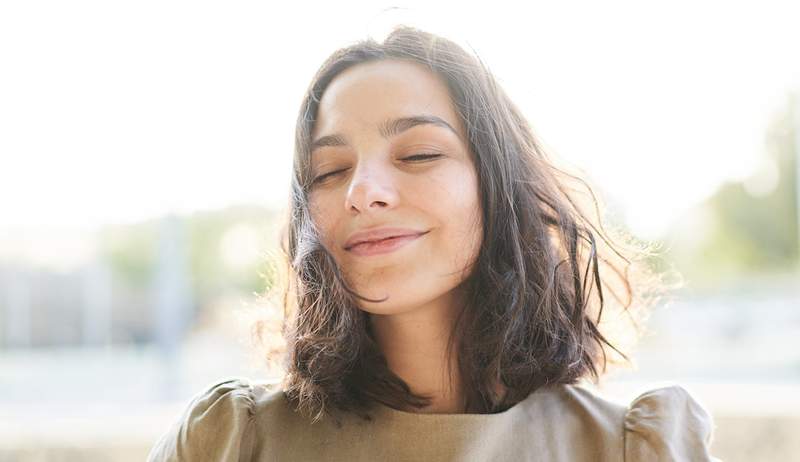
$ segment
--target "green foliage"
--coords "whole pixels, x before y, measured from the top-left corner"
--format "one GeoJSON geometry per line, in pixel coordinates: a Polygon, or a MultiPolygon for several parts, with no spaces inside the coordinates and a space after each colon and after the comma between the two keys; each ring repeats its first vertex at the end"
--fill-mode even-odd
{"type": "Polygon", "coordinates": [[[187,218],[190,240],[189,251],[195,292],[202,298],[227,291],[239,291],[244,293],[263,292],[273,281],[264,278],[259,274],[266,263],[267,254],[254,257],[257,263],[239,268],[231,268],[226,265],[221,250],[221,243],[225,232],[234,225],[246,224],[256,229],[260,238],[259,247],[266,251],[278,245],[269,241],[277,222],[274,213],[264,208],[252,206],[235,206],[219,211],[198,212],[187,218]]]}
{"type": "Polygon", "coordinates": [[[157,228],[154,220],[130,225],[116,225],[104,227],[98,234],[99,247],[101,255],[109,264],[116,279],[133,289],[139,290],[145,288],[149,285],[155,268],[157,228]]]}
{"type": "MultiPolygon", "coordinates": [[[[234,293],[245,295],[263,292],[274,284],[271,273],[268,269],[272,262],[268,260],[278,247],[275,230],[279,224],[275,212],[256,206],[239,205],[220,210],[199,212],[180,218],[186,228],[188,263],[193,297],[201,306],[220,295],[234,293]],[[257,249],[250,263],[234,267],[226,263],[220,246],[226,231],[237,225],[244,225],[253,229],[258,237],[257,249]]],[[[157,271],[160,220],[151,220],[146,222],[128,225],[117,225],[104,228],[99,234],[101,255],[109,264],[115,280],[133,290],[144,291],[151,289],[157,271]]]]}
{"type": "Polygon", "coordinates": [[[765,154],[777,167],[778,176],[776,187],[767,194],[755,196],[749,192],[743,183],[726,183],[699,208],[708,220],[707,229],[698,232],[698,242],[690,242],[671,236],[677,243],[671,254],[681,271],[697,285],[709,285],[737,275],[757,273],[780,273],[794,270],[800,258],[800,240],[798,231],[797,176],[798,155],[796,142],[797,128],[793,113],[796,109],[795,97],[789,97],[785,108],[775,116],[765,137],[765,154]]]}

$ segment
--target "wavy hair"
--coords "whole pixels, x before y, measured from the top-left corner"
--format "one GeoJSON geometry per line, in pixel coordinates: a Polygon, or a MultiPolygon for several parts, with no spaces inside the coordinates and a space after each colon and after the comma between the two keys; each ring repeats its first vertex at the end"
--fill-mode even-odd
{"type": "Polygon", "coordinates": [[[544,385],[576,383],[587,377],[597,383],[608,370],[607,365],[631,361],[608,337],[616,325],[627,323],[617,334],[635,331],[633,343],[643,333],[638,322],[667,291],[664,281],[648,262],[656,253],[620,229],[608,229],[602,225],[602,207],[587,180],[556,166],[515,104],[511,101],[479,58],[452,41],[410,26],[396,26],[381,44],[370,38],[335,51],[318,69],[302,101],[297,121],[289,210],[280,236],[287,277],[282,294],[283,317],[281,330],[285,344],[283,389],[288,400],[315,422],[328,413],[339,424],[335,411],[352,412],[368,420],[371,400],[396,408],[421,407],[429,403],[430,397],[413,393],[409,386],[389,369],[371,331],[368,314],[357,306],[360,296],[349,288],[333,258],[324,247],[309,212],[311,134],[323,92],[339,73],[360,63],[390,59],[410,60],[423,65],[445,81],[454,107],[464,124],[478,176],[484,240],[472,272],[464,282],[467,304],[455,321],[448,345],[465,385],[467,413],[494,413],[504,411],[544,385]],[[499,397],[492,385],[500,381],[508,392],[499,397]],[[611,323],[601,323],[605,305],[607,315],[614,315],[611,323]]]}

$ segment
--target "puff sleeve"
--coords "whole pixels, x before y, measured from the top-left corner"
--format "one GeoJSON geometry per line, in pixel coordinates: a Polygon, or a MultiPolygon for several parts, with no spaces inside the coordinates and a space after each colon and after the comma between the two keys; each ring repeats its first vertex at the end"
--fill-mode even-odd
{"type": "Polygon", "coordinates": [[[624,422],[625,448],[625,462],[649,461],[700,461],[723,462],[710,454],[710,446],[713,437],[714,423],[710,414],[679,384],[647,391],[636,397],[631,403],[625,414],[624,422]]]}
{"type": "Polygon", "coordinates": [[[237,462],[251,459],[253,451],[255,402],[252,385],[247,379],[233,378],[214,384],[193,397],[181,415],[159,439],[151,449],[147,458],[147,462],[212,461],[237,462]]]}

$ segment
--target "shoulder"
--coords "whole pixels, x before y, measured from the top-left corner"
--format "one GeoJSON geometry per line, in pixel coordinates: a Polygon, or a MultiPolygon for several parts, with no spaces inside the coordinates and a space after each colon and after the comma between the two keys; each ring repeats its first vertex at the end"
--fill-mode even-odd
{"type": "Polygon", "coordinates": [[[555,388],[561,396],[560,402],[564,403],[566,413],[562,411],[565,415],[572,414],[583,421],[584,425],[589,424],[605,434],[616,436],[620,436],[620,423],[626,411],[626,406],[615,401],[606,398],[587,386],[580,384],[567,384],[555,388]]]}
{"type": "MultiPolygon", "coordinates": [[[[623,452],[623,421],[626,410],[626,405],[608,399],[583,383],[568,384],[561,383],[546,385],[536,390],[525,403],[524,413],[515,413],[536,431],[534,437],[542,448],[553,447],[564,460],[620,460],[623,452]],[[571,442],[564,445],[560,442],[571,442]],[[548,421],[547,425],[540,424],[548,421]]],[[[560,458],[553,455],[551,459],[560,458]]]]}
{"type": "Polygon", "coordinates": [[[180,415],[162,435],[151,449],[147,461],[205,460],[236,461],[246,458],[252,451],[255,441],[255,417],[257,408],[276,397],[277,383],[257,382],[243,377],[230,377],[207,386],[193,397],[180,415]]]}
{"type": "Polygon", "coordinates": [[[682,385],[671,385],[648,390],[640,394],[632,400],[624,416],[625,444],[625,461],[636,461],[689,460],[698,461],[719,461],[709,454],[713,435],[714,423],[710,414],[682,385]]]}
{"type": "Polygon", "coordinates": [[[556,399],[540,399],[536,404],[544,407],[545,415],[560,421],[559,432],[569,432],[569,438],[582,439],[582,446],[590,448],[592,453],[606,455],[606,459],[621,459],[617,454],[624,456],[624,461],[670,461],[683,460],[721,462],[710,454],[714,423],[710,413],[680,384],[649,389],[640,393],[627,404],[606,397],[593,387],[582,384],[564,384],[548,389],[542,394],[543,398],[550,396],[556,399]]]}

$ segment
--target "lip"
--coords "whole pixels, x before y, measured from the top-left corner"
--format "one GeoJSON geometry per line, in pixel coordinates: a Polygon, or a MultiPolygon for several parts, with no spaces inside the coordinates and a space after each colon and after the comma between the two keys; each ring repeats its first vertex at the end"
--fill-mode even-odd
{"type": "Polygon", "coordinates": [[[351,235],[344,245],[344,250],[350,250],[350,248],[361,243],[378,241],[395,237],[414,236],[418,236],[428,232],[407,228],[387,227],[385,228],[377,228],[355,233],[351,235]]]}
{"type": "Polygon", "coordinates": [[[376,228],[351,234],[349,239],[344,244],[344,249],[348,250],[355,245],[367,242],[378,241],[392,237],[419,235],[428,232],[407,228],[376,228]]]}
{"type": "Polygon", "coordinates": [[[361,242],[345,249],[356,256],[366,257],[390,253],[416,240],[428,232],[389,237],[383,240],[361,242]]]}

